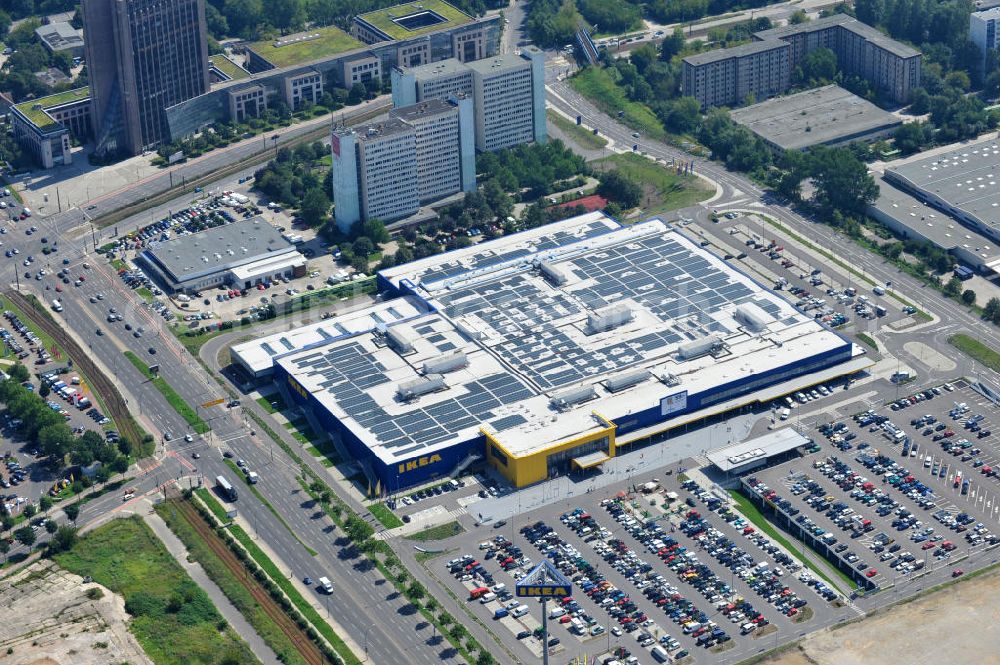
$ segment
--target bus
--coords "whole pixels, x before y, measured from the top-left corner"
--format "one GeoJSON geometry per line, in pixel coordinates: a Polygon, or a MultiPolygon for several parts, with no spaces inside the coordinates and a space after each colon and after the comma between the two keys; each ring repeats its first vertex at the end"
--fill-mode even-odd
{"type": "Polygon", "coordinates": [[[229,501],[236,501],[238,497],[237,491],[223,476],[219,475],[216,479],[217,486],[221,494],[229,501]]]}

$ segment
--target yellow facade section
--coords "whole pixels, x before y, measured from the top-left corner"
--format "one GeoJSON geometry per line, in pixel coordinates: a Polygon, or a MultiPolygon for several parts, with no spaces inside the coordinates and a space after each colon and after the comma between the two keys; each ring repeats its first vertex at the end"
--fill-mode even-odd
{"type": "Polygon", "coordinates": [[[604,438],[607,439],[607,455],[612,458],[615,454],[615,424],[595,413],[595,417],[604,424],[604,428],[576,437],[557,442],[537,452],[518,457],[512,454],[496,437],[486,430],[481,430],[486,440],[486,458],[489,464],[505,477],[512,485],[519,488],[545,480],[548,476],[548,458],[553,455],[574,449],[604,438]]]}

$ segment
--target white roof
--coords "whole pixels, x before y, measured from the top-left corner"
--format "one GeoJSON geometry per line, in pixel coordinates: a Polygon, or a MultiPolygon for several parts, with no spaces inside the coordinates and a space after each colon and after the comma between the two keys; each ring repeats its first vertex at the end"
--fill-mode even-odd
{"type": "Polygon", "coordinates": [[[810,444],[811,440],[791,428],[782,428],[748,440],[709,451],[706,456],[710,462],[723,471],[727,472],[744,466],[758,463],[762,460],[790,451],[800,446],[810,444]]]}
{"type": "Polygon", "coordinates": [[[466,441],[487,429],[514,456],[526,456],[561,441],[606,427],[599,416],[622,422],[632,413],[651,408],[685,408],[685,397],[848,346],[848,342],[657,219],[623,228],[600,213],[593,213],[382,272],[381,277],[410,291],[433,312],[406,322],[406,344],[401,347],[377,330],[280,358],[280,365],[387,463],[466,441]],[[400,401],[398,387],[420,377],[424,361],[457,352],[464,353],[467,364],[443,375],[444,388],[409,401],[400,401]],[[597,333],[587,324],[594,312],[625,305],[631,317],[618,317],[597,333]],[[704,345],[705,354],[679,358],[677,348],[714,336],[721,343],[704,345]],[[749,304],[758,324],[750,331],[736,316],[738,307],[749,304]],[[606,381],[626,375],[638,381],[621,380],[612,392],[606,381]],[[539,269],[542,260],[566,280],[539,269]],[[575,392],[574,399],[552,399],[575,392]]]}
{"type": "Polygon", "coordinates": [[[272,275],[279,271],[306,263],[306,258],[298,252],[266,256],[254,262],[235,267],[229,272],[238,280],[244,280],[253,279],[260,275],[272,275]]]}

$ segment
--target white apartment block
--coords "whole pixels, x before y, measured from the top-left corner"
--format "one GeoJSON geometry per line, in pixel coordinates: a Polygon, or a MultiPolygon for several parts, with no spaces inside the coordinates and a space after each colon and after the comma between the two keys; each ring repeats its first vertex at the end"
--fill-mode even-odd
{"type": "Polygon", "coordinates": [[[1000,19],[1000,5],[985,10],[973,12],[970,16],[970,39],[979,49],[982,55],[982,63],[984,67],[990,50],[996,50],[998,45],[997,38],[997,24],[1000,19]]]}

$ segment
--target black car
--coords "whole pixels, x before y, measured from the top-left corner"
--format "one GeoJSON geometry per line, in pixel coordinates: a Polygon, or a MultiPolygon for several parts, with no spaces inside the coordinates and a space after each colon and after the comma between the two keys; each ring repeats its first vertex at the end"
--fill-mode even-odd
{"type": "Polygon", "coordinates": [[[520,631],[522,632],[517,633],[516,638],[516,639],[520,640],[525,639],[531,636],[532,635],[531,631],[525,630],[520,631]]]}
{"type": "Polygon", "coordinates": [[[504,520],[498,520],[493,524],[493,528],[500,528],[506,525],[508,521],[504,520]]]}

